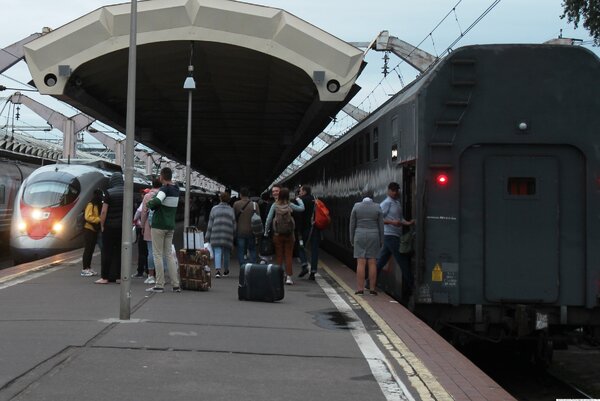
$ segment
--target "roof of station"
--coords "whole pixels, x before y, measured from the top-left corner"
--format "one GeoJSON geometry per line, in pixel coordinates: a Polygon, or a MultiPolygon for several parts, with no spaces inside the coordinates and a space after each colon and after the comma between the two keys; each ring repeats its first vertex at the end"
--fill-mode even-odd
{"type": "MultiPolygon", "coordinates": [[[[188,107],[188,92],[182,88],[191,62],[197,87],[192,96],[192,167],[224,184],[237,188],[244,186],[263,190],[313,140],[360,88],[354,83],[364,65],[363,51],[280,9],[227,0],[149,0],[138,3],[137,24],[136,139],[171,158],[185,163],[188,107]]],[[[26,60],[36,86],[41,93],[56,97],[125,133],[129,34],[131,4],[125,3],[100,8],[25,45],[26,60]]]]}

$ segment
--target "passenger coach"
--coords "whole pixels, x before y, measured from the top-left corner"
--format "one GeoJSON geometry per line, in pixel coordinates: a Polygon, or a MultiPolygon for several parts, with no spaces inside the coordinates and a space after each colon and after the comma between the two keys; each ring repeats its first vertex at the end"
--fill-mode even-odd
{"type": "MultiPolygon", "coordinates": [[[[600,151],[600,62],[594,54],[582,47],[559,45],[485,45],[464,47],[452,52],[287,180],[287,185],[310,184],[329,206],[333,217],[332,229],[325,233],[325,247],[353,267],[354,263],[348,235],[349,212],[364,188],[374,190],[377,202],[384,199],[388,181],[401,182],[405,217],[416,219],[415,245],[411,260],[417,283],[414,300],[415,313],[435,328],[450,328],[495,340],[526,337],[538,339],[539,357],[547,357],[551,344],[547,336],[566,328],[583,326],[600,338],[600,151]]],[[[401,300],[401,274],[394,261],[380,275],[380,286],[401,300]]]]}

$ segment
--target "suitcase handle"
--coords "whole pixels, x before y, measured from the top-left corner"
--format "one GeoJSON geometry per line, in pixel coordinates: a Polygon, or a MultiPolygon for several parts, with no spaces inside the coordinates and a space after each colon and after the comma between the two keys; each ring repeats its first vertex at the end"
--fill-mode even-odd
{"type": "Polygon", "coordinates": [[[252,267],[252,264],[248,263],[245,265],[244,272],[244,288],[246,300],[247,299],[251,298],[250,297],[248,282],[249,278],[249,273],[252,267]]]}
{"type": "MultiPolygon", "coordinates": [[[[267,279],[270,283],[271,282],[272,268],[273,265],[272,264],[268,264],[267,269],[267,279]]],[[[271,294],[271,298],[274,302],[275,298],[274,286],[270,285],[269,286],[271,294]]]]}

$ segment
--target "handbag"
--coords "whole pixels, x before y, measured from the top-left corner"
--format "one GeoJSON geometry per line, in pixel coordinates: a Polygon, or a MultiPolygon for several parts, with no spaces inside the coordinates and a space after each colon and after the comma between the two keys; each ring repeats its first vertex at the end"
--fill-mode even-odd
{"type": "Polygon", "coordinates": [[[415,232],[412,226],[408,232],[401,235],[400,240],[399,252],[402,254],[412,254],[414,251],[414,242],[415,232]]]}
{"type": "Polygon", "coordinates": [[[262,256],[270,256],[275,254],[275,249],[273,241],[271,237],[263,237],[260,239],[259,250],[259,254],[262,256]]]}

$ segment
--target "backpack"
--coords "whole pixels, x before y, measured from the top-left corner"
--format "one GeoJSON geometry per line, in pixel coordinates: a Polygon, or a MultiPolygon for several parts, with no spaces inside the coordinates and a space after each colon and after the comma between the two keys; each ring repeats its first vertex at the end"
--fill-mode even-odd
{"type": "Polygon", "coordinates": [[[264,229],[262,220],[260,216],[257,211],[256,205],[257,204],[253,202],[254,213],[252,214],[250,223],[252,232],[255,236],[259,236],[263,234],[264,229]]]}
{"type": "Polygon", "coordinates": [[[295,228],[295,223],[292,217],[292,208],[288,205],[283,205],[275,204],[275,216],[273,222],[273,229],[276,234],[290,234],[294,232],[295,228]]]}
{"type": "Polygon", "coordinates": [[[329,210],[324,203],[324,202],[319,199],[315,199],[314,216],[314,225],[317,229],[322,230],[326,229],[330,225],[331,221],[330,214],[329,210]]]}

